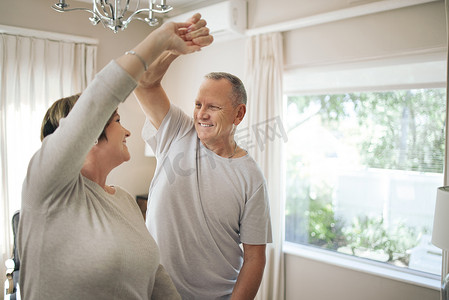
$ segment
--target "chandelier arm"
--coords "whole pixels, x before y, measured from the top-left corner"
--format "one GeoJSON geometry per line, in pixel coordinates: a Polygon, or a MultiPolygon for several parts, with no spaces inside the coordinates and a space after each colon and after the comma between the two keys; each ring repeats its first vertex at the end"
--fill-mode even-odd
{"type": "Polygon", "coordinates": [[[147,9],[140,9],[138,10],[133,13],[127,18],[127,22],[133,20],[131,19],[136,19],[138,18],[133,18],[137,15],[143,12],[146,12],[150,10],[147,9]]]}
{"type": "Polygon", "coordinates": [[[113,5],[108,2],[108,0],[100,0],[98,4],[98,2],[97,0],[93,0],[94,4],[95,2],[95,7],[98,11],[100,15],[104,15],[100,13],[100,9],[98,7],[99,4],[101,8],[101,10],[104,14],[107,17],[111,16],[112,17],[114,16],[114,12],[115,10],[113,5]],[[109,14],[106,8],[107,6],[109,9],[109,14]]]}
{"type": "Polygon", "coordinates": [[[161,0],[159,5],[158,3],[156,6],[157,7],[161,8],[161,12],[162,10],[164,14],[165,13],[173,9],[172,8],[172,7],[168,5],[166,5],[166,1],[165,0],[161,0]]]}
{"type": "Polygon", "coordinates": [[[137,20],[147,23],[147,21],[143,18],[139,17],[135,17],[134,19],[133,17],[133,20],[137,20]]]}
{"type": "Polygon", "coordinates": [[[114,0],[114,5],[115,9],[114,14],[114,19],[117,20],[122,19],[127,11],[129,10],[129,6],[130,0],[125,0],[125,5],[122,10],[121,4],[121,0],[114,0]]]}
{"type": "Polygon", "coordinates": [[[132,19],[134,20],[138,20],[144,22],[149,25],[153,27],[154,26],[158,25],[159,24],[157,20],[158,19],[154,19],[153,23],[154,22],[155,22],[154,24],[150,24],[151,21],[148,18],[136,17],[132,19]]]}
{"type": "Polygon", "coordinates": [[[153,12],[163,14],[168,12],[172,10],[174,8],[170,6],[166,9],[159,10],[155,9],[152,10],[153,12]]]}
{"type": "MultiPolygon", "coordinates": [[[[90,13],[95,17],[96,17],[98,21],[100,21],[102,25],[103,25],[106,29],[107,25],[103,19],[105,18],[105,17],[94,11],[90,9],[84,8],[78,8],[62,9],[59,7],[54,5],[50,7],[58,12],[62,12],[79,11],[85,11],[90,13]]],[[[92,20],[90,21],[93,23],[94,23],[92,20]]]]}
{"type": "Polygon", "coordinates": [[[155,18],[153,18],[153,11],[148,9],[140,9],[136,11],[131,15],[130,15],[124,23],[128,24],[133,20],[139,20],[146,23],[151,26],[155,26],[159,24],[158,20],[155,18]],[[144,13],[145,12],[149,12],[148,18],[142,18],[138,16],[140,13],[144,13]]]}
{"type": "Polygon", "coordinates": [[[127,11],[129,10],[130,2],[130,0],[126,0],[125,10],[124,10],[122,14],[123,14],[127,11]]]}
{"type": "Polygon", "coordinates": [[[61,9],[60,7],[52,5],[51,8],[52,8],[57,11],[60,12],[78,11],[85,11],[91,13],[100,18],[103,17],[100,15],[96,12],[90,9],[84,8],[79,8],[61,9]]]}
{"type": "Polygon", "coordinates": [[[114,20],[118,20],[120,18],[119,13],[120,13],[120,9],[119,4],[120,4],[120,0],[114,0],[114,9],[115,9],[113,13],[113,18],[114,20]]]}
{"type": "Polygon", "coordinates": [[[151,10],[147,8],[143,8],[138,10],[133,13],[132,14],[128,19],[132,17],[133,16],[134,16],[143,12],[151,12],[160,13],[162,14],[167,12],[169,11],[165,11],[152,9],[151,10]]]}
{"type": "Polygon", "coordinates": [[[102,18],[104,18],[103,16],[99,16],[96,14],[97,19],[93,20],[91,20],[92,24],[97,23],[97,24],[100,23],[102,24],[104,28],[110,28],[108,23],[102,18]]]}
{"type": "MultiPolygon", "coordinates": [[[[106,17],[102,14],[100,8],[99,10],[98,5],[99,5],[96,0],[93,0],[93,8],[92,13],[93,13],[96,20],[91,20],[91,22],[101,22],[104,27],[107,27],[107,25],[104,20],[105,18],[108,19],[107,11],[106,13],[105,11],[106,17]]],[[[102,7],[103,12],[104,11],[104,7],[102,3],[101,3],[102,7]]],[[[103,0],[99,1],[102,2],[103,2],[103,0]]]]}
{"type": "Polygon", "coordinates": [[[149,0],[148,3],[148,18],[149,20],[153,19],[153,0],[149,0]]]}

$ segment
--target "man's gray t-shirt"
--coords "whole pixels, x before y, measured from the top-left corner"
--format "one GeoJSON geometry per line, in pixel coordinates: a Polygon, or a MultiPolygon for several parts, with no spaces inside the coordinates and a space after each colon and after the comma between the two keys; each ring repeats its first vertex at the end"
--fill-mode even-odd
{"type": "Polygon", "coordinates": [[[146,222],[149,230],[158,244],[161,251],[161,263],[167,269],[183,299],[229,299],[243,261],[243,253],[239,243],[259,245],[272,242],[268,196],[265,179],[259,167],[248,154],[243,157],[231,159],[220,157],[205,147],[198,139],[192,119],[172,104],[158,131],[147,119],[142,132],[143,139],[153,148],[157,158],[157,167],[150,188],[146,222]]]}

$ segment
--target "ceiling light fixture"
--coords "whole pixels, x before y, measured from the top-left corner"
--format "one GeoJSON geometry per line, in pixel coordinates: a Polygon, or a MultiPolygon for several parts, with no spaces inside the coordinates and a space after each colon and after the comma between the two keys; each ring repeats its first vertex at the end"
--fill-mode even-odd
{"type": "Polygon", "coordinates": [[[92,9],[84,8],[68,8],[69,6],[65,0],[59,0],[59,2],[51,6],[55,10],[59,12],[75,11],[77,10],[86,11],[92,14],[92,15],[89,19],[94,26],[101,22],[104,26],[109,28],[116,33],[119,29],[124,30],[130,22],[137,19],[142,21],[151,26],[157,26],[159,23],[158,19],[154,17],[154,13],[164,14],[172,10],[173,7],[166,5],[166,0],[160,0],[160,4],[156,4],[154,0],[148,0],[148,8],[138,9],[140,4],[140,0],[137,1],[136,9],[132,12],[129,10],[130,0],[91,0],[93,5],[92,9]],[[143,18],[139,16],[143,13],[147,13],[147,17],[143,18]],[[131,14],[126,19],[125,14],[131,14]]]}

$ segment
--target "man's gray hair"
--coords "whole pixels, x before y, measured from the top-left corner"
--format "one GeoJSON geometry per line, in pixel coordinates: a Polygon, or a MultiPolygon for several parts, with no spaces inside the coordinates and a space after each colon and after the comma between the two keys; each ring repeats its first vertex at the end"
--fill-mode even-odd
{"type": "Polygon", "coordinates": [[[232,88],[233,104],[234,108],[240,104],[247,104],[247,96],[245,88],[243,83],[237,76],[224,72],[212,72],[204,76],[206,79],[219,80],[224,79],[231,83],[232,88]]]}

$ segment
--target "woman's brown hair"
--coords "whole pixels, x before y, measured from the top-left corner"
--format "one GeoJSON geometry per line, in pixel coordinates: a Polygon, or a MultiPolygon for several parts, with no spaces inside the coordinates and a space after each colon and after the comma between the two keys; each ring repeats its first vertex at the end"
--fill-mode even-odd
{"type": "MultiPolygon", "coordinates": [[[[74,106],[76,102],[79,98],[81,94],[80,93],[68,97],[62,98],[54,102],[52,106],[48,109],[44,117],[41,128],[41,141],[47,136],[51,134],[59,127],[59,123],[61,119],[66,117],[74,106]]],[[[114,112],[111,117],[108,121],[98,139],[107,139],[105,133],[105,129],[111,121],[111,119],[115,112],[114,112]]]]}

